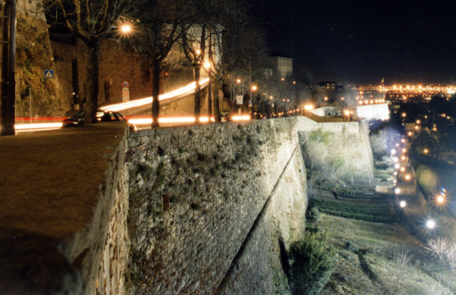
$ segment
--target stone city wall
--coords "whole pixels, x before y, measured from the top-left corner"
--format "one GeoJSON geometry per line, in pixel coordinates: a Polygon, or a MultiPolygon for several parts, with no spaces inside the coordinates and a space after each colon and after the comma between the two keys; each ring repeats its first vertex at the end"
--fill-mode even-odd
{"type": "Polygon", "coordinates": [[[279,252],[279,240],[288,245],[291,241],[301,238],[304,231],[306,200],[306,178],[296,128],[296,118],[288,118],[236,124],[232,123],[141,131],[130,136],[127,160],[130,175],[129,188],[130,194],[129,233],[131,238],[130,267],[126,281],[128,294],[210,294],[214,292],[247,294],[252,290],[263,290],[267,293],[275,288],[272,278],[275,273],[285,277],[280,263],[279,252]]]}
{"type": "Polygon", "coordinates": [[[110,147],[112,152],[103,156],[109,160],[108,168],[105,172],[106,177],[104,183],[100,184],[98,195],[98,202],[95,208],[91,223],[83,230],[79,231],[76,235],[66,242],[62,250],[67,258],[78,271],[79,281],[65,281],[66,284],[72,286],[65,288],[72,290],[74,294],[124,294],[125,287],[124,282],[125,272],[127,267],[130,244],[127,228],[128,200],[128,170],[126,169],[125,156],[127,149],[127,139],[128,129],[126,129],[124,137],[116,147],[110,147]]]}
{"type": "Polygon", "coordinates": [[[326,173],[331,173],[347,181],[356,178],[365,182],[370,183],[374,176],[374,171],[372,150],[369,139],[369,129],[366,121],[362,120],[358,122],[324,122],[318,123],[306,117],[301,116],[297,118],[298,122],[297,126],[303,151],[306,161],[307,167],[311,166],[326,173]]]}
{"type": "Polygon", "coordinates": [[[36,9],[38,1],[18,1],[17,6],[17,26],[15,70],[16,90],[16,104],[15,109],[16,117],[58,116],[62,115],[66,105],[59,99],[62,95],[62,89],[59,82],[58,75],[51,79],[44,79],[44,70],[51,70],[55,68],[47,26],[45,20],[43,11],[36,9]]]}

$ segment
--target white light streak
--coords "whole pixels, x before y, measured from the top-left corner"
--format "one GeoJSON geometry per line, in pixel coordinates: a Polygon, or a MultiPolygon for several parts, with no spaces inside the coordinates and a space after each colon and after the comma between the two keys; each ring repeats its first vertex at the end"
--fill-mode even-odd
{"type": "MultiPolygon", "coordinates": [[[[142,106],[152,103],[153,99],[152,97],[146,97],[146,98],[134,100],[127,102],[115,104],[110,105],[99,108],[105,111],[120,111],[142,106]]],[[[195,92],[196,84],[197,83],[193,82],[188,85],[171,92],[165,94],[159,95],[159,101],[163,101],[182,96],[190,95],[195,92]]],[[[206,78],[201,80],[200,80],[199,84],[203,87],[207,85],[210,79],[206,78]]]]}

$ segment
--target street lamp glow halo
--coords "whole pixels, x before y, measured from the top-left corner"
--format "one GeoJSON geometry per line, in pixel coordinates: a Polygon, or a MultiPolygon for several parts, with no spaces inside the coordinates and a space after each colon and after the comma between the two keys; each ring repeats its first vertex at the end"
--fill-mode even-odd
{"type": "Polygon", "coordinates": [[[436,225],[436,221],[432,219],[428,219],[426,222],[426,227],[431,230],[435,229],[437,224],[436,225]]]}

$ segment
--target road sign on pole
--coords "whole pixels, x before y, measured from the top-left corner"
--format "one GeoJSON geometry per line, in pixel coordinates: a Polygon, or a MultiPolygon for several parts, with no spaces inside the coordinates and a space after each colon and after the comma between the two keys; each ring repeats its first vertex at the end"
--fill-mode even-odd
{"type": "Polygon", "coordinates": [[[129,87],[129,83],[127,81],[123,81],[125,82],[122,82],[122,87],[124,88],[128,88],[129,87]]]}
{"type": "Polygon", "coordinates": [[[122,101],[124,102],[128,102],[129,100],[129,88],[123,88],[122,93],[122,101]]]}
{"type": "Polygon", "coordinates": [[[241,95],[237,95],[236,98],[237,105],[242,105],[243,103],[243,96],[241,95]]]}
{"type": "Polygon", "coordinates": [[[44,78],[47,79],[53,79],[54,77],[54,71],[52,70],[44,70],[44,78]]]}

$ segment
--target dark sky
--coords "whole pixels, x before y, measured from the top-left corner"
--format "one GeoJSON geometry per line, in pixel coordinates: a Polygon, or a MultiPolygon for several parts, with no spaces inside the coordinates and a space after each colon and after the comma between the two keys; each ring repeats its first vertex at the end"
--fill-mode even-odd
{"type": "Polygon", "coordinates": [[[358,84],[379,84],[383,76],[387,86],[396,83],[420,83],[424,85],[432,83],[447,83],[456,82],[456,1],[438,0],[389,0],[385,1],[365,0],[346,1],[324,0],[249,0],[253,6],[251,10],[266,31],[270,49],[294,58],[294,72],[301,78],[305,77],[313,82],[325,80],[333,80],[343,84],[353,83],[358,84]]]}

